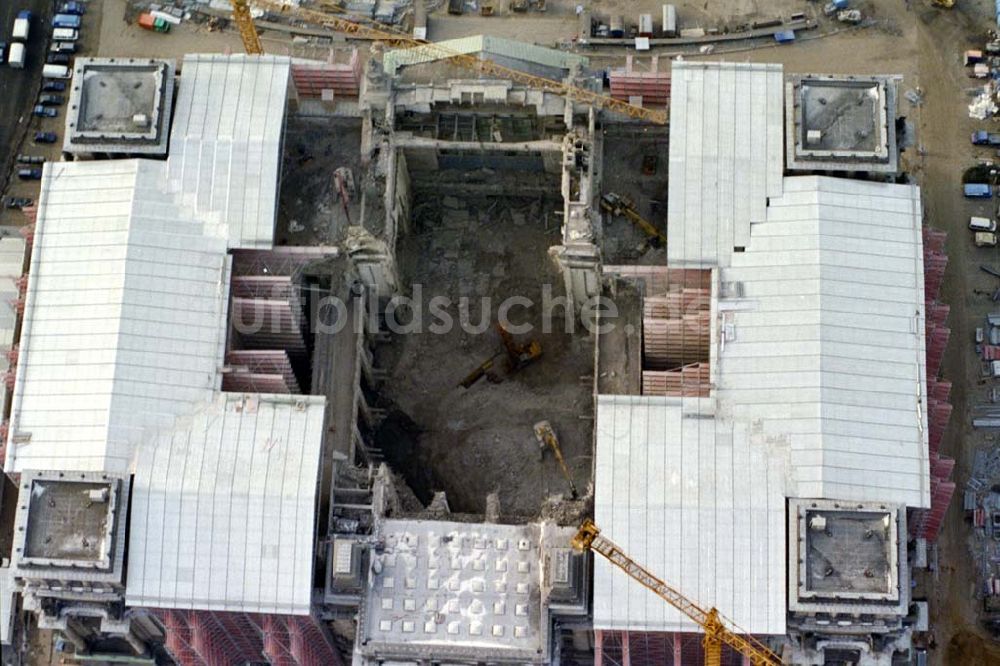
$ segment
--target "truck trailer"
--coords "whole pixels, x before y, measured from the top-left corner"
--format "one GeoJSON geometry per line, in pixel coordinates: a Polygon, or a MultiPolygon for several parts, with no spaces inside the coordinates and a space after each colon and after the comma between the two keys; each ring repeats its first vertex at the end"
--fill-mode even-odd
{"type": "Polygon", "coordinates": [[[16,69],[23,69],[25,66],[26,52],[24,43],[15,42],[10,45],[7,61],[9,66],[16,69]]]}
{"type": "Polygon", "coordinates": [[[22,10],[17,15],[14,21],[12,32],[12,40],[16,41],[25,42],[28,40],[30,29],[30,24],[32,16],[31,12],[27,10],[22,10]]]}

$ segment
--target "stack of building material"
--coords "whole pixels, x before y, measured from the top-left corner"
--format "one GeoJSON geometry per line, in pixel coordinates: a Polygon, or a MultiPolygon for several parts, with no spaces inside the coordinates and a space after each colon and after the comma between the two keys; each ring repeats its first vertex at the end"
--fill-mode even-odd
{"type": "Polygon", "coordinates": [[[686,396],[708,396],[710,389],[710,315],[711,283],[710,272],[697,270],[680,270],[658,267],[655,271],[644,274],[645,285],[643,305],[643,355],[642,394],[647,395],[686,396]]]}
{"type": "Polygon", "coordinates": [[[653,57],[649,71],[635,71],[633,57],[628,55],[625,69],[614,69],[609,72],[609,78],[612,97],[625,100],[635,97],[641,97],[643,105],[665,105],[669,102],[671,83],[671,74],[669,70],[659,71],[657,56],[653,57]]]}
{"type": "Polygon", "coordinates": [[[335,63],[332,57],[327,63],[295,59],[290,70],[299,97],[321,99],[325,91],[330,91],[335,99],[357,97],[359,93],[362,68],[358,50],[354,48],[347,63],[335,63]]]}
{"type": "Polygon", "coordinates": [[[226,367],[223,377],[222,390],[231,392],[260,393],[302,394],[287,352],[283,350],[232,350],[226,354],[226,367]]]}
{"type": "Polygon", "coordinates": [[[642,374],[642,395],[680,396],[687,397],[704,397],[708,395],[710,390],[710,369],[708,363],[694,363],[674,369],[664,371],[650,370],[644,370],[642,374]]]}
{"type": "Polygon", "coordinates": [[[280,349],[293,353],[303,353],[307,350],[304,330],[305,320],[299,287],[290,275],[263,275],[259,276],[233,276],[231,285],[233,321],[240,341],[240,348],[261,350],[280,349]]]}

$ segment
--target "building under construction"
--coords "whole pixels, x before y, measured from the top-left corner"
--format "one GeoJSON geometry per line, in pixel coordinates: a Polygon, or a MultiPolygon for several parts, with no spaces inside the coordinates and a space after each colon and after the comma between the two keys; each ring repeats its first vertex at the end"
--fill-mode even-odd
{"type": "Polygon", "coordinates": [[[571,550],[570,539],[588,516],[635,561],[792,663],[890,663],[908,656],[927,607],[911,598],[910,572],[935,537],[951,493],[951,462],[936,453],[949,411],[948,385],[938,380],[948,310],[935,300],[944,269],[943,240],[923,228],[919,187],[899,182],[894,79],[789,78],[775,65],[661,62],[641,76],[630,66],[609,72],[612,95],[670,111],[668,127],[575,101],[520,81],[482,76],[446,56],[453,51],[595,92],[603,80],[580,55],[481,36],[431,48],[343,54],[322,63],[272,56],[187,56],[180,62],[76,62],[93,76],[147,82],[150,127],[169,127],[169,148],[160,159],[148,140],[106,132],[87,148],[88,86],[73,88],[82,115],[65,156],[95,158],[46,164],[38,206],[28,210],[26,278],[17,281],[7,399],[4,504],[14,506],[9,566],[2,571],[3,638],[28,629],[53,629],[74,653],[179,664],[700,663],[703,627],[607,561],[571,550]],[[16,607],[31,611],[30,628],[14,621],[16,607]],[[837,110],[817,98],[845,99],[837,110]]]}

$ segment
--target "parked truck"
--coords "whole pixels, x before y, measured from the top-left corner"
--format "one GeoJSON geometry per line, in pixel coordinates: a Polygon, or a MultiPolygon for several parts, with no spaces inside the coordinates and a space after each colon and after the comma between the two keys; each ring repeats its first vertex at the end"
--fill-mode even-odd
{"type": "Polygon", "coordinates": [[[150,12],[145,12],[139,15],[138,20],[139,26],[147,30],[163,33],[169,32],[171,24],[162,18],[154,17],[150,12]]]}
{"type": "Polygon", "coordinates": [[[10,45],[7,61],[10,67],[17,69],[23,69],[25,66],[26,54],[25,45],[19,42],[15,42],[10,45]]]}
{"type": "Polygon", "coordinates": [[[10,45],[10,52],[7,56],[7,64],[16,69],[24,69],[24,45],[20,42],[15,42],[10,45]]]}
{"type": "Polygon", "coordinates": [[[14,21],[12,32],[12,39],[15,41],[26,42],[28,39],[32,14],[29,10],[22,10],[17,15],[14,21]]]}
{"type": "Polygon", "coordinates": [[[42,77],[48,79],[67,79],[71,77],[72,73],[70,69],[65,65],[51,64],[44,64],[42,71],[42,77]]]}

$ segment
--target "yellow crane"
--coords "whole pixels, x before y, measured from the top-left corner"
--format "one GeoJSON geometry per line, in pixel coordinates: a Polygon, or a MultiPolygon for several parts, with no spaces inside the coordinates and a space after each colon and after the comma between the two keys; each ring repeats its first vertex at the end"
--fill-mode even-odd
{"type": "MultiPolygon", "coordinates": [[[[365,25],[323,12],[301,8],[292,8],[276,0],[257,0],[257,4],[312,21],[338,32],[357,37],[386,43],[396,47],[424,49],[432,55],[487,76],[510,80],[520,84],[613,112],[659,124],[667,124],[669,114],[664,110],[646,109],[606,95],[551,79],[535,76],[468,54],[459,53],[437,44],[416,38],[383,25],[365,25]]],[[[261,43],[249,11],[248,0],[230,0],[233,7],[233,17],[238,26],[247,54],[263,54],[261,43]]]]}
{"type": "Polygon", "coordinates": [[[253,22],[249,7],[248,0],[231,0],[231,4],[233,9],[233,17],[238,27],[247,54],[261,54],[264,52],[260,39],[253,22]]]}
{"type": "Polygon", "coordinates": [[[706,666],[720,666],[722,645],[728,645],[746,657],[753,666],[780,666],[782,662],[779,656],[760,641],[747,634],[742,635],[729,629],[727,625],[735,627],[731,622],[724,619],[715,608],[706,609],[694,602],[631,559],[622,549],[609,539],[601,535],[599,529],[592,520],[586,519],[571,541],[572,547],[583,552],[590,550],[599,553],[635,580],[673,606],[699,625],[704,632],[703,646],[706,666]]]}

